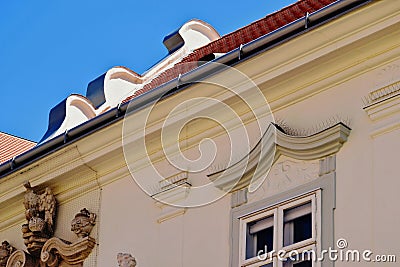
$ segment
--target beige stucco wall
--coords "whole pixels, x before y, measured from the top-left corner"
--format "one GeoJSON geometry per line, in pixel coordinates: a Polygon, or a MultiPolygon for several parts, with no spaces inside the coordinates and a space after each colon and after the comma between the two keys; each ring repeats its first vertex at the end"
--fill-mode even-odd
{"type": "MultiPolygon", "coordinates": [[[[399,74],[385,71],[389,66],[399,66],[400,62],[397,60],[375,68],[346,82],[287,108],[276,113],[276,116],[283,118],[287,123],[295,128],[302,128],[311,129],[338,115],[342,118],[350,121],[351,133],[348,141],[337,155],[337,176],[335,222],[335,239],[344,238],[348,241],[349,249],[371,250],[377,254],[396,254],[397,234],[395,230],[400,221],[400,215],[397,211],[398,194],[397,190],[399,183],[396,164],[400,138],[398,126],[388,130],[376,136],[371,136],[377,129],[376,124],[370,120],[365,110],[362,98],[383,85],[377,83],[379,79],[383,80],[388,84],[396,82],[400,79],[399,74]]],[[[336,266],[346,266],[345,263],[337,262],[336,266]]],[[[391,125],[381,124],[381,129],[391,125]]],[[[352,265],[357,263],[346,263],[352,265]]],[[[364,266],[364,262],[359,265],[364,266]]]]}
{"type": "Polygon", "coordinates": [[[114,266],[116,254],[120,252],[128,252],[136,257],[141,266],[228,266],[228,257],[218,257],[222,254],[228,256],[229,233],[228,229],[229,221],[229,198],[225,198],[220,201],[204,207],[186,210],[185,214],[160,223],[156,221],[162,210],[155,205],[155,201],[149,197],[136,185],[131,177],[126,177],[114,183],[106,186],[102,191],[102,199],[101,214],[102,218],[99,240],[100,244],[98,266],[114,266]]]}

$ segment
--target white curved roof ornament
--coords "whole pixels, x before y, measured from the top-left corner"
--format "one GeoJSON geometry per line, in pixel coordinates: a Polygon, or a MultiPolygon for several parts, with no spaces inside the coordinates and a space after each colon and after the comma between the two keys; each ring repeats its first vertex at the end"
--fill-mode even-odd
{"type": "Polygon", "coordinates": [[[164,38],[163,42],[170,54],[176,51],[180,48],[184,46],[188,49],[192,49],[193,50],[207,44],[211,41],[213,41],[220,38],[220,36],[216,30],[210,25],[200,20],[194,19],[187,22],[178,30],[168,35],[164,38]]]}
{"type": "Polygon", "coordinates": [[[200,20],[195,19],[187,22],[178,30],[169,35],[164,38],[164,43],[168,50],[168,55],[142,75],[140,75],[125,67],[114,67],[92,81],[88,85],[85,98],[78,104],[69,99],[75,99],[79,96],[72,95],[52,109],[49,116],[49,124],[48,129],[40,143],[51,138],[63,133],[66,129],[70,129],[102,113],[111,108],[115,107],[125,99],[141,89],[159,75],[181,61],[194,50],[203,46],[221,37],[216,30],[208,24],[200,20]],[[83,110],[90,109],[90,112],[83,110]]]}
{"type": "Polygon", "coordinates": [[[117,105],[127,97],[132,95],[138,90],[142,89],[146,84],[150,82],[161,73],[172,67],[196,49],[201,47],[215,40],[220,38],[220,36],[216,30],[210,25],[200,20],[194,19],[187,22],[178,30],[166,36],[163,41],[169,53],[166,57],[151,68],[142,75],[140,75],[129,69],[124,67],[113,67],[105,74],[104,81],[104,90],[105,102],[99,109],[98,114],[109,108],[114,107],[117,105]]]}
{"type": "Polygon", "coordinates": [[[39,142],[40,143],[44,142],[54,137],[64,133],[64,132],[73,128],[88,120],[92,119],[96,116],[95,109],[90,101],[86,97],[78,95],[72,95],[67,98],[61,102],[50,111],[49,117],[49,121],[48,130],[39,142]]]}
{"type": "Polygon", "coordinates": [[[187,22],[178,30],[166,36],[163,41],[164,44],[169,51],[169,55],[154,66],[144,73],[143,77],[146,79],[151,79],[160,73],[173,66],[196,49],[206,45],[220,38],[220,36],[216,30],[212,26],[207,23],[197,19],[194,19],[187,22]]]}

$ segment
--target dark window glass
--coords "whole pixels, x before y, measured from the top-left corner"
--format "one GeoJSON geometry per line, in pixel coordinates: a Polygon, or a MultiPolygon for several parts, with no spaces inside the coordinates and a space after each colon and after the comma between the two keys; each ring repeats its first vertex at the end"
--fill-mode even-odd
{"type": "Polygon", "coordinates": [[[312,267],[312,261],[310,260],[308,260],[300,262],[293,262],[289,260],[285,262],[284,261],[283,267],[312,267]]]}
{"type": "Polygon", "coordinates": [[[293,264],[293,267],[312,267],[312,262],[310,261],[304,261],[302,262],[293,264]]]}
{"type": "Polygon", "coordinates": [[[253,222],[247,224],[246,243],[246,259],[252,258],[257,256],[259,251],[263,251],[260,255],[273,250],[273,237],[274,233],[273,220],[273,216],[271,216],[266,218],[253,222]]]}
{"type": "Polygon", "coordinates": [[[312,226],[311,224],[312,218],[311,214],[308,214],[293,220],[294,227],[294,235],[293,242],[295,243],[308,239],[312,237],[312,226]]]}
{"type": "Polygon", "coordinates": [[[272,227],[265,229],[257,233],[256,244],[257,242],[257,247],[256,251],[259,252],[257,251],[263,250],[265,253],[265,245],[267,248],[267,252],[268,252],[272,251],[273,247],[273,227],[272,227]]]}
{"type": "Polygon", "coordinates": [[[312,221],[311,206],[311,202],[292,208],[288,209],[284,211],[284,247],[301,241],[306,240],[312,237],[312,221]]]}

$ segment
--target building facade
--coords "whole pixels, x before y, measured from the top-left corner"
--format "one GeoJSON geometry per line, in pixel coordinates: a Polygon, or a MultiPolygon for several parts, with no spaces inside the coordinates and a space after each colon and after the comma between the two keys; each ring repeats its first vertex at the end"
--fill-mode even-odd
{"type": "Polygon", "coordinates": [[[86,96],[72,95],[51,110],[48,130],[37,146],[0,164],[0,241],[4,240],[0,252],[0,266],[232,266],[397,266],[399,226],[397,155],[400,148],[400,6],[399,1],[301,0],[221,38],[208,23],[193,19],[163,40],[170,54],[142,76],[124,67],[114,67],[89,84],[86,96]]]}

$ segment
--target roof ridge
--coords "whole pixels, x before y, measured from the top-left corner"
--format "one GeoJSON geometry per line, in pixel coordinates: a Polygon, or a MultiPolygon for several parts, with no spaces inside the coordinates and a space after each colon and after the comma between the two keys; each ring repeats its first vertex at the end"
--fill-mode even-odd
{"type": "Polygon", "coordinates": [[[240,44],[244,44],[249,42],[285,26],[305,16],[307,12],[312,13],[337,1],[338,0],[299,0],[270,14],[223,36],[205,45],[194,50],[183,58],[172,67],[160,73],[147,83],[139,90],[135,92],[130,96],[126,97],[122,102],[125,103],[140,95],[174,79],[177,75],[173,77],[174,68],[178,65],[201,60],[205,56],[216,53],[226,53],[239,47],[240,44]]]}
{"type": "MultiPolygon", "coordinates": [[[[309,0],[298,0],[298,1],[291,4],[273,12],[268,14],[263,17],[252,22],[233,31],[223,35],[218,39],[214,41],[216,41],[225,37],[229,35],[231,35],[244,29],[245,28],[249,27],[252,25],[254,25],[259,22],[273,16],[286,10],[295,5],[298,5],[299,2],[305,2],[309,0]]],[[[197,49],[195,50],[201,49],[201,47],[197,49]]]]}
{"type": "Polygon", "coordinates": [[[22,137],[12,134],[5,132],[0,130],[0,134],[4,134],[14,138],[17,138],[24,141],[30,142],[36,144],[38,143],[32,140],[30,140],[26,138],[22,137]]]}

